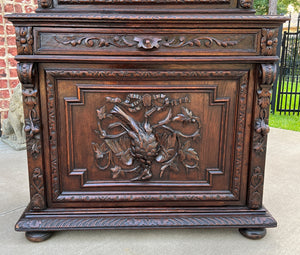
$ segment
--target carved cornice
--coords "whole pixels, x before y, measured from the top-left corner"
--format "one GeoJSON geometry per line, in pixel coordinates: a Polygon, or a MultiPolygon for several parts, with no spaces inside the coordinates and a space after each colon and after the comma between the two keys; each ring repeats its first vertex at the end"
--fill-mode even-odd
{"type": "Polygon", "coordinates": [[[241,8],[248,9],[252,8],[253,4],[253,0],[239,0],[239,5],[241,8]]]}
{"type": "Polygon", "coordinates": [[[262,29],[261,46],[261,55],[266,56],[275,56],[278,42],[278,29],[268,29],[264,28],[262,29]]]}
{"type": "Polygon", "coordinates": [[[32,33],[32,27],[16,27],[16,39],[17,53],[20,55],[29,55],[33,54],[33,41],[34,41],[32,33]]]}
{"type": "Polygon", "coordinates": [[[225,48],[231,46],[237,45],[240,42],[236,41],[224,40],[219,40],[213,37],[206,36],[200,37],[199,36],[188,40],[185,36],[174,36],[170,38],[166,36],[162,37],[155,36],[146,36],[136,35],[132,36],[126,35],[110,35],[105,37],[81,37],[69,39],[56,37],[54,39],[60,44],[66,45],[70,45],[74,47],[80,45],[91,48],[98,47],[98,48],[107,47],[113,46],[119,48],[126,48],[135,47],[138,49],[147,50],[158,49],[162,47],[169,48],[179,48],[188,46],[191,47],[201,47],[210,48],[214,45],[225,48]]]}
{"type": "Polygon", "coordinates": [[[46,70],[47,95],[48,115],[50,146],[51,176],[52,184],[53,198],[58,201],[70,202],[75,201],[137,201],[148,200],[150,201],[165,200],[235,200],[239,199],[240,181],[242,166],[242,161],[244,137],[244,131],[246,108],[246,100],[248,88],[248,71],[152,71],[132,70],[128,71],[120,70],[46,70]],[[77,196],[76,194],[64,195],[60,194],[60,189],[58,168],[57,164],[58,160],[57,144],[56,121],[55,104],[56,106],[55,89],[56,79],[65,77],[79,79],[117,80],[135,80],[142,79],[153,80],[187,79],[211,79],[228,77],[228,79],[240,79],[239,84],[240,97],[239,101],[240,107],[237,126],[239,134],[237,138],[235,155],[235,159],[237,163],[232,178],[233,195],[229,192],[225,194],[202,194],[194,193],[189,195],[173,194],[149,194],[142,195],[110,194],[88,195],[83,195],[77,196]]]}
{"type": "Polygon", "coordinates": [[[53,0],[38,0],[38,7],[41,8],[51,8],[53,4],[53,0]]]}

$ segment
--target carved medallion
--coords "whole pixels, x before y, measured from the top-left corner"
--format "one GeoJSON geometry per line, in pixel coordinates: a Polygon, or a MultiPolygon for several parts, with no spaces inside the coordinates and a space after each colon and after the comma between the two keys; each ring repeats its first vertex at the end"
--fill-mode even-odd
{"type": "Polygon", "coordinates": [[[160,171],[159,175],[161,179],[167,171],[179,172],[184,168],[187,175],[190,169],[197,169],[199,162],[198,154],[192,145],[192,141],[200,137],[200,119],[192,114],[194,113],[185,106],[178,106],[188,104],[190,101],[187,96],[181,98],[173,99],[164,94],[128,94],[124,100],[118,97],[106,97],[106,104],[97,109],[98,127],[97,132],[101,141],[100,143],[92,143],[97,165],[100,170],[109,170],[113,179],[119,178],[134,181],[143,181],[151,179],[152,175],[151,165],[155,163],[160,165],[160,171]],[[151,118],[158,114],[164,114],[164,118],[151,124],[151,118]],[[181,123],[182,127],[179,130],[173,127],[172,123],[181,123]],[[179,113],[174,114],[175,110],[179,113]],[[142,119],[140,116],[142,111],[142,119]]]}

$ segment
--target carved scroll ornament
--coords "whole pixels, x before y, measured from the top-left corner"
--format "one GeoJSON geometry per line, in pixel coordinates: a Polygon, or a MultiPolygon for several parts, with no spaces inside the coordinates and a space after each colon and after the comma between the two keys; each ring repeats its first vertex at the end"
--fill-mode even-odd
{"type": "Polygon", "coordinates": [[[153,174],[151,168],[154,161],[160,165],[160,179],[168,171],[179,172],[181,164],[185,169],[187,174],[190,169],[198,168],[199,158],[197,153],[193,147],[191,141],[196,138],[200,137],[200,119],[193,115],[192,111],[185,107],[181,107],[181,112],[173,117],[173,111],[177,105],[189,103],[189,98],[186,96],[182,98],[174,99],[170,99],[166,94],[128,94],[125,100],[117,97],[113,98],[109,97],[106,98],[107,104],[97,109],[98,129],[99,138],[102,140],[102,144],[92,143],[97,165],[100,170],[110,170],[113,178],[128,178],[127,175],[134,176],[130,181],[143,181],[151,179],[153,174]],[[185,126],[192,126],[194,130],[192,134],[186,134],[169,126],[173,122],[178,122],[185,126]],[[155,124],[150,124],[150,117],[159,112],[166,112],[166,117],[155,124]],[[135,114],[142,110],[144,110],[144,118],[142,122],[136,120],[135,114]],[[103,122],[110,121],[105,130],[103,127],[103,122]],[[110,111],[106,111],[109,104],[113,104],[110,111]],[[123,130],[116,134],[112,131],[116,129],[123,130]]]}
{"type": "Polygon", "coordinates": [[[179,48],[188,46],[191,47],[203,47],[210,48],[214,45],[225,48],[231,46],[237,45],[239,41],[234,41],[224,40],[222,41],[212,37],[197,37],[189,40],[184,36],[176,36],[171,38],[165,37],[141,36],[116,35],[107,38],[93,37],[82,37],[70,39],[67,39],[55,37],[55,39],[59,44],[68,45],[75,47],[78,45],[82,45],[86,47],[98,47],[100,48],[113,46],[118,48],[135,47],[139,49],[147,50],[158,49],[162,47],[171,48],[179,48]]]}

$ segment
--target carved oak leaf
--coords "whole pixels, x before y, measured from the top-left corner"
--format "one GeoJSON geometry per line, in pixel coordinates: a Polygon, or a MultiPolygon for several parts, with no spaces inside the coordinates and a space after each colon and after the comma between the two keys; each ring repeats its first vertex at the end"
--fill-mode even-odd
{"type": "Polygon", "coordinates": [[[187,141],[182,147],[179,151],[179,154],[180,158],[182,161],[187,160],[189,161],[192,160],[198,161],[199,160],[198,153],[193,149],[195,148],[190,147],[190,141],[187,141]]]}
{"type": "Polygon", "coordinates": [[[106,110],[105,105],[99,109],[97,109],[97,115],[100,120],[104,119],[105,117],[106,119],[106,111],[105,113],[106,110]]]}
{"type": "Polygon", "coordinates": [[[165,171],[165,170],[169,168],[169,170],[177,173],[179,172],[179,167],[178,169],[177,163],[176,165],[173,161],[170,163],[166,164],[161,167],[160,174],[160,178],[162,178],[165,171]]]}
{"type": "Polygon", "coordinates": [[[184,107],[182,107],[182,113],[176,115],[172,120],[173,121],[177,121],[185,123],[195,123],[197,122],[199,118],[194,116],[193,115],[192,111],[184,107]]]}
{"type": "Polygon", "coordinates": [[[102,159],[104,158],[104,154],[106,154],[106,150],[105,146],[106,147],[104,143],[102,145],[101,143],[101,147],[98,143],[92,143],[93,149],[95,153],[96,159],[102,159]]]}
{"type": "Polygon", "coordinates": [[[119,177],[119,175],[124,175],[123,171],[121,171],[121,167],[117,165],[115,166],[110,169],[112,173],[112,178],[115,179],[119,177]]]}
{"type": "Polygon", "coordinates": [[[156,157],[156,161],[159,162],[163,162],[167,160],[172,156],[172,151],[173,153],[175,149],[176,139],[176,134],[174,133],[170,135],[168,135],[165,133],[164,133],[161,138],[161,149],[159,155],[156,157]]]}

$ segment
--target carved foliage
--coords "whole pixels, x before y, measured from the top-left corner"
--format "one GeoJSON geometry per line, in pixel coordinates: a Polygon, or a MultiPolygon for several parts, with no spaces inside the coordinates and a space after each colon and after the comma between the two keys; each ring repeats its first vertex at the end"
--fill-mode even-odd
{"type": "Polygon", "coordinates": [[[258,117],[255,123],[255,130],[256,132],[254,138],[254,150],[258,153],[265,152],[266,146],[266,141],[267,135],[270,130],[268,124],[268,116],[272,86],[273,81],[276,74],[276,65],[266,65],[262,64],[261,67],[262,68],[261,73],[261,83],[262,83],[257,91],[258,96],[257,97],[259,108],[258,117]]]}
{"type": "Polygon", "coordinates": [[[278,42],[278,29],[267,29],[263,28],[262,30],[261,47],[261,54],[265,56],[271,56],[276,55],[276,50],[278,42]]]}
{"type": "Polygon", "coordinates": [[[16,37],[17,53],[20,55],[31,55],[33,52],[33,42],[32,27],[16,27],[16,37]]]}
{"type": "Polygon", "coordinates": [[[264,179],[263,172],[261,168],[257,166],[254,170],[250,181],[250,193],[251,195],[248,203],[250,207],[256,209],[261,207],[262,203],[263,184],[264,179]]]}
{"type": "Polygon", "coordinates": [[[26,135],[27,149],[32,155],[35,159],[40,153],[41,148],[40,135],[40,119],[39,114],[36,108],[37,102],[38,101],[37,96],[37,91],[34,87],[34,83],[33,79],[34,75],[34,69],[32,63],[18,63],[18,74],[19,78],[22,83],[23,87],[23,102],[26,107],[24,108],[25,112],[25,129],[26,135]]]}
{"type": "Polygon", "coordinates": [[[200,119],[193,115],[192,111],[185,107],[181,107],[181,112],[174,116],[173,113],[177,105],[189,103],[189,98],[186,96],[182,98],[172,99],[164,94],[130,94],[126,95],[126,99],[106,97],[107,104],[97,110],[98,124],[98,133],[101,140],[101,144],[93,143],[93,148],[97,165],[100,170],[110,170],[112,174],[112,178],[128,178],[132,181],[142,181],[151,179],[152,175],[151,167],[154,161],[160,164],[160,178],[162,178],[166,171],[180,172],[180,164],[186,169],[186,174],[191,169],[198,168],[199,156],[191,144],[191,140],[200,137],[200,119]],[[184,125],[192,126],[195,131],[191,134],[185,134],[180,131],[175,129],[170,126],[171,122],[180,122],[184,125]],[[165,118],[152,125],[149,118],[159,112],[166,112],[165,118]],[[136,113],[143,110],[144,118],[141,122],[136,120],[136,113]],[[112,134],[116,128],[123,130],[116,134],[112,134]],[[106,129],[103,128],[103,123],[108,121],[106,129]],[[112,105],[109,110],[105,109],[112,105]]]}
{"type": "Polygon", "coordinates": [[[232,41],[226,40],[222,41],[212,37],[197,37],[189,40],[184,36],[177,36],[170,38],[166,37],[140,36],[118,35],[105,38],[95,37],[82,37],[70,39],[59,38],[55,37],[55,40],[59,43],[65,45],[70,45],[74,47],[78,45],[81,45],[92,48],[93,47],[98,47],[100,48],[113,46],[118,48],[135,47],[138,49],[148,50],[157,49],[162,47],[171,48],[177,48],[189,46],[192,47],[203,47],[210,48],[214,45],[216,45],[224,48],[238,44],[238,41],[232,41]]]}
{"type": "Polygon", "coordinates": [[[30,187],[32,196],[31,197],[31,208],[36,210],[40,210],[45,208],[46,207],[44,197],[44,183],[43,176],[42,172],[40,168],[35,168],[32,173],[31,183],[30,187]]]}

